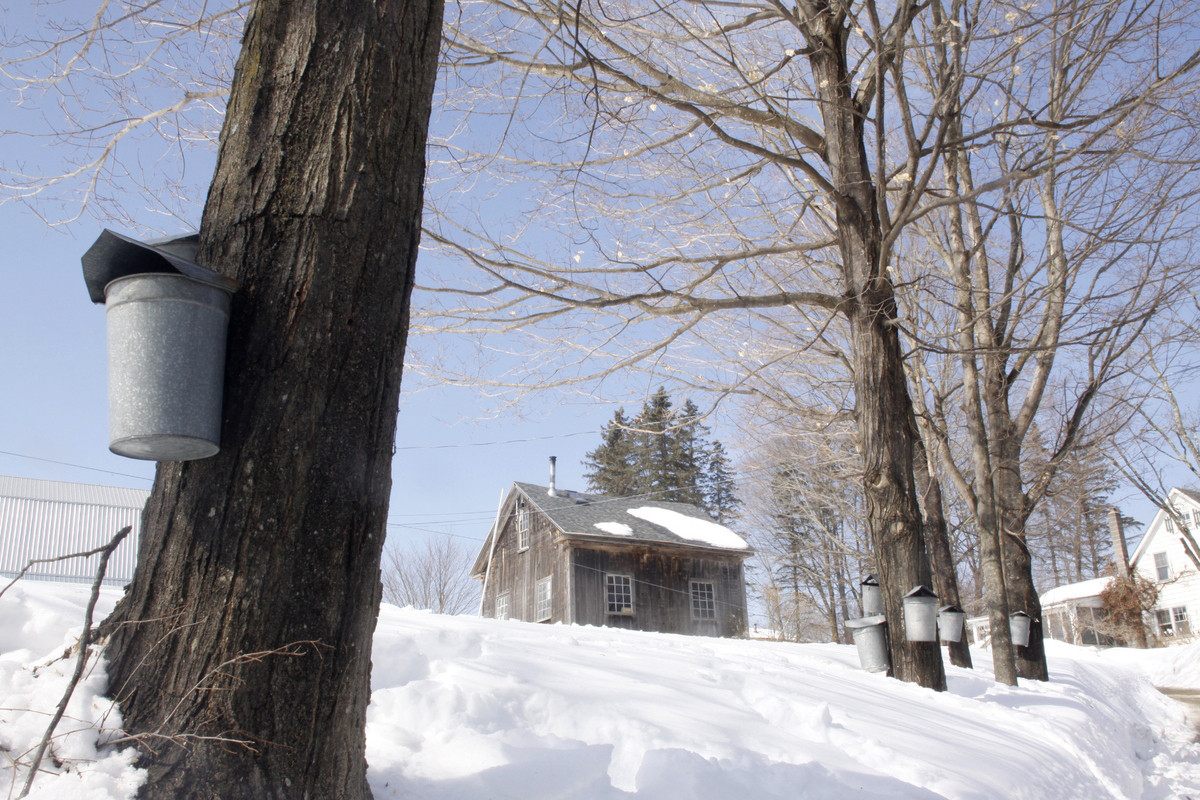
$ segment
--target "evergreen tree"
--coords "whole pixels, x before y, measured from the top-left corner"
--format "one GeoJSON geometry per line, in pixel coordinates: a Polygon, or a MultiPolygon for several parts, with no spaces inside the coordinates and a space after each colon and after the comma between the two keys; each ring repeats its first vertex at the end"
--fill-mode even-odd
{"type": "Polygon", "coordinates": [[[737,507],[741,504],[734,490],[732,474],[723,444],[714,440],[709,447],[707,455],[707,466],[703,478],[704,507],[710,511],[718,522],[728,523],[737,517],[737,507]]]}
{"type": "Polygon", "coordinates": [[[603,430],[601,446],[586,454],[583,464],[586,470],[584,475],[590,491],[617,496],[629,496],[639,493],[639,479],[634,456],[635,440],[630,423],[621,407],[603,430]]]}
{"type": "Polygon", "coordinates": [[[734,492],[728,459],[721,443],[709,440],[710,430],[701,422],[699,409],[690,399],[676,411],[664,387],[660,387],[644,404],[637,416],[631,422],[620,409],[603,429],[601,445],[584,456],[585,477],[590,491],[617,496],[643,495],[653,499],[690,503],[705,509],[719,521],[730,520],[738,501],[734,492]]]}

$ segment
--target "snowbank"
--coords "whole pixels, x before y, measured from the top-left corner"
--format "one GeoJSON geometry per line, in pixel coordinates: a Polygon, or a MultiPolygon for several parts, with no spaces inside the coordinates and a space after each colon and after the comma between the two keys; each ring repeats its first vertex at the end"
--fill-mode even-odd
{"type": "MultiPolygon", "coordinates": [[[[994,685],[987,669],[949,671],[950,692],[939,694],[860,670],[853,647],[716,639],[442,616],[384,605],[375,640],[372,702],[368,711],[367,745],[370,781],[376,798],[575,800],[771,800],[775,798],[926,798],[1048,800],[1162,800],[1200,794],[1200,752],[1177,704],[1155,691],[1140,665],[1085,649],[1050,643],[1052,682],[1012,688],[994,685]]],[[[0,599],[0,746],[17,759],[39,738],[70,666],[53,661],[69,643],[86,597],[85,589],[29,583],[0,599]]],[[[36,797],[78,800],[132,799],[142,775],[130,765],[132,751],[106,746],[118,721],[110,704],[101,699],[104,675],[94,670],[71,712],[75,732],[63,741],[64,768],[38,778],[36,797]]],[[[1171,652],[1156,651],[1180,681],[1190,674],[1171,652]]],[[[15,778],[10,766],[0,774],[5,790],[15,778]]]]}

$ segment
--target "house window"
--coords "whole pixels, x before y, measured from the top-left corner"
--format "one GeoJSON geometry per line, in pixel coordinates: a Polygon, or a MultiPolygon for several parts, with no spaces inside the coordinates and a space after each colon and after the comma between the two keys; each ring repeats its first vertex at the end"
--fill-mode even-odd
{"type": "Polygon", "coordinates": [[[697,620],[716,620],[715,595],[715,587],[712,582],[698,581],[691,581],[690,586],[692,617],[697,620]]]}
{"type": "Polygon", "coordinates": [[[1192,517],[1192,521],[1194,525],[1200,528],[1200,510],[1194,509],[1191,513],[1192,517]]]}
{"type": "Polygon", "coordinates": [[[1165,520],[1165,524],[1168,531],[1174,532],[1174,523],[1172,518],[1169,515],[1165,520]]]}
{"type": "Polygon", "coordinates": [[[1167,581],[1170,577],[1170,568],[1167,552],[1154,553],[1154,563],[1158,581],[1167,581]]]}
{"type": "Polygon", "coordinates": [[[529,548],[530,530],[530,515],[528,510],[520,506],[517,516],[518,542],[518,550],[525,550],[529,548]]]}
{"type": "Polygon", "coordinates": [[[1187,612],[1186,607],[1177,607],[1172,609],[1172,618],[1175,634],[1179,636],[1186,636],[1190,634],[1190,629],[1187,617],[1187,612]]]}
{"type": "Polygon", "coordinates": [[[607,614],[629,615],[633,613],[633,582],[631,576],[615,574],[605,574],[607,614]]]}
{"type": "Polygon", "coordinates": [[[1189,635],[1190,631],[1185,607],[1177,607],[1169,609],[1159,609],[1155,612],[1160,636],[1169,637],[1189,635]]]}
{"type": "Polygon", "coordinates": [[[536,614],[535,618],[538,622],[550,620],[551,615],[551,598],[552,580],[551,575],[537,581],[536,588],[536,614]]]}
{"type": "Polygon", "coordinates": [[[505,593],[497,596],[495,611],[495,618],[500,619],[509,619],[511,612],[511,602],[509,593],[505,593]]]}

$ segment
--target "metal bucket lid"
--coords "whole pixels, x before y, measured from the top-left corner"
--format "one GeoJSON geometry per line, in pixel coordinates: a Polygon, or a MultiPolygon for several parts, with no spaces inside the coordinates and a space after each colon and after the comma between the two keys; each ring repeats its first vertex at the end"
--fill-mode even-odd
{"type": "Polygon", "coordinates": [[[846,620],[844,624],[849,629],[854,629],[871,627],[886,624],[885,616],[881,614],[856,619],[846,620]]]}
{"type": "Polygon", "coordinates": [[[204,284],[232,293],[238,288],[238,282],[196,263],[195,258],[198,247],[198,233],[143,242],[106,229],[81,258],[85,280],[91,300],[99,305],[105,303],[105,286],[113,280],[131,275],[149,273],[175,273],[204,284]]]}

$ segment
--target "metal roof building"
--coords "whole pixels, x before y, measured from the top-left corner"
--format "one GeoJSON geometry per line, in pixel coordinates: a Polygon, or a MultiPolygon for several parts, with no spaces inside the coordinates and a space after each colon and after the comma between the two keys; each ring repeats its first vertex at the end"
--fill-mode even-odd
{"type": "MultiPolygon", "coordinates": [[[[106,545],[121,527],[130,525],[134,528],[109,560],[105,583],[121,585],[132,580],[136,559],[141,511],[149,495],[148,490],[93,485],[5,476],[0,476],[0,576],[12,578],[33,560],[47,559],[93,549],[106,545]]],[[[99,560],[98,556],[35,564],[24,577],[39,580],[92,582],[99,560]]]]}

